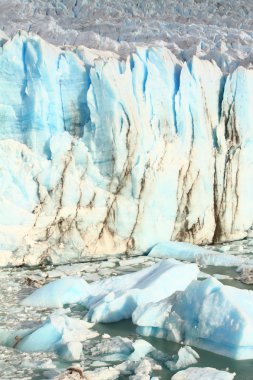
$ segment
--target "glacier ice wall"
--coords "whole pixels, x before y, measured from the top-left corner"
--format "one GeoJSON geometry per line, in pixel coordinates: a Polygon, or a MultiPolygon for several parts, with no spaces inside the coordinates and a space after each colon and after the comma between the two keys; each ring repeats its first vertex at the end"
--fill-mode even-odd
{"type": "Polygon", "coordinates": [[[252,189],[253,167],[253,92],[253,71],[239,66],[232,74],[225,75],[214,61],[202,60],[196,57],[187,62],[180,61],[165,47],[139,47],[124,59],[112,52],[94,50],[83,47],[56,47],[31,34],[21,32],[11,39],[3,40],[0,52],[0,208],[0,264],[17,263],[37,264],[49,260],[60,262],[77,259],[87,255],[98,256],[129,251],[146,251],[157,243],[172,240],[188,241],[201,244],[245,237],[253,222],[253,200],[252,189]]]}

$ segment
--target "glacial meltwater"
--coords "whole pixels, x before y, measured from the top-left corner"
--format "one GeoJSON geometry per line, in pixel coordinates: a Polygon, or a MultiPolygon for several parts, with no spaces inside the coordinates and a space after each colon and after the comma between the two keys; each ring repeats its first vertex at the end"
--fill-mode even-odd
{"type": "MultiPolygon", "coordinates": [[[[70,275],[79,276],[86,279],[89,283],[100,279],[132,272],[150,266],[161,259],[144,256],[135,257],[110,257],[104,261],[97,261],[81,263],[75,263],[71,265],[37,267],[3,268],[0,273],[0,298],[2,306],[0,316],[0,368],[2,380],[9,379],[37,380],[52,379],[65,369],[73,365],[79,365],[85,370],[93,370],[102,366],[112,367],[121,361],[107,361],[91,355],[89,349],[106,337],[127,337],[132,340],[143,339],[150,343],[158,350],[167,355],[176,354],[182,345],[162,339],[151,337],[144,337],[137,334],[135,325],[129,320],[112,323],[96,323],[92,329],[100,334],[84,344],[81,360],[70,362],[59,358],[56,353],[50,352],[32,353],[20,352],[16,348],[4,346],[4,332],[11,330],[29,329],[37,326],[56,310],[45,308],[35,308],[28,306],[23,306],[19,303],[37,288],[58,278],[70,275]]],[[[249,380],[253,378],[252,371],[253,360],[235,360],[193,347],[192,348],[198,353],[200,358],[194,366],[201,367],[211,367],[236,373],[235,380],[249,380]]],[[[239,278],[238,268],[232,267],[210,267],[201,268],[199,279],[211,274],[224,284],[239,288],[253,290],[252,285],[241,282],[239,278]]],[[[253,239],[250,239],[216,246],[214,249],[248,259],[253,258],[253,239]]],[[[68,316],[83,319],[87,311],[84,307],[78,304],[64,306],[59,312],[68,316]]],[[[171,371],[163,365],[159,362],[157,368],[152,371],[152,375],[164,380],[171,379],[175,372],[171,371]]],[[[121,376],[120,379],[128,379],[128,376],[121,376]]]]}

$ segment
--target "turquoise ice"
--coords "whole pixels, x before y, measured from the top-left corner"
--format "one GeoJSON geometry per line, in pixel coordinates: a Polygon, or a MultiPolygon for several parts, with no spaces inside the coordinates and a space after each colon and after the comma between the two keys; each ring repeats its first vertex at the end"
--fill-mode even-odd
{"type": "Polygon", "coordinates": [[[225,75],[214,61],[202,60],[196,57],[187,62],[180,61],[167,48],[139,46],[124,58],[113,52],[92,50],[84,47],[55,47],[35,35],[20,32],[11,39],[3,39],[0,54],[0,208],[0,264],[36,265],[43,262],[57,263],[78,260],[88,256],[149,251],[154,245],[172,240],[185,241],[199,244],[245,237],[253,222],[253,204],[252,190],[253,161],[252,96],[253,71],[239,66],[232,74],[225,75]]]}
{"type": "Polygon", "coordinates": [[[137,330],[145,335],[151,335],[177,342],[182,342],[226,356],[239,360],[253,358],[253,310],[252,306],[253,296],[253,292],[224,285],[214,278],[211,278],[203,281],[194,281],[188,286],[184,292],[176,292],[170,297],[161,301],[138,307],[133,314],[133,322],[139,326],[137,330]]]}

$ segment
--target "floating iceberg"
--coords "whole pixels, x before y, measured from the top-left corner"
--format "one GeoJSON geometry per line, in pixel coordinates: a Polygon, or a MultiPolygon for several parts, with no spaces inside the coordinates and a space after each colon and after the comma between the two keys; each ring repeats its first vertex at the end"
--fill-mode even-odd
{"type": "Polygon", "coordinates": [[[130,339],[121,337],[116,337],[109,339],[105,339],[95,345],[91,349],[91,357],[108,362],[124,361],[129,358],[129,357],[135,350],[133,343],[130,339]]]}
{"type": "Polygon", "coordinates": [[[128,338],[116,337],[109,339],[105,339],[98,343],[93,347],[91,349],[91,356],[103,361],[107,362],[122,361],[126,360],[130,362],[132,361],[135,362],[139,361],[152,351],[155,351],[155,348],[149,343],[142,339],[138,339],[134,342],[128,338]]]}
{"type": "Polygon", "coordinates": [[[182,292],[176,292],[170,297],[163,300],[138,307],[133,314],[133,322],[139,326],[138,331],[145,335],[151,335],[177,342],[181,342],[201,348],[226,356],[240,360],[253,358],[253,310],[252,306],[253,298],[253,292],[223,285],[217,280],[212,277],[203,281],[194,281],[182,292]]]}
{"type": "Polygon", "coordinates": [[[202,380],[233,380],[235,376],[235,373],[232,374],[225,371],[221,371],[214,368],[212,368],[208,367],[204,368],[191,367],[187,369],[179,372],[175,374],[172,378],[172,380],[197,380],[195,379],[202,380]]]}
{"type": "Polygon", "coordinates": [[[59,308],[66,304],[70,304],[77,303],[89,293],[89,286],[86,281],[80,278],[74,277],[64,277],[53,282],[49,283],[38,289],[33,293],[26,298],[21,302],[23,305],[27,305],[37,307],[47,307],[52,308],[57,307],[59,308]]]}
{"type": "Polygon", "coordinates": [[[174,258],[179,260],[183,260],[197,263],[202,266],[210,265],[215,266],[237,266],[241,264],[247,260],[230,254],[224,254],[217,251],[206,249],[199,246],[188,243],[180,242],[168,242],[166,243],[159,243],[153,247],[149,253],[149,257],[166,258],[174,258]]]}
{"type": "Polygon", "coordinates": [[[60,307],[67,303],[74,303],[78,302],[86,306],[89,310],[86,316],[87,320],[93,322],[112,322],[121,320],[131,318],[133,312],[137,306],[153,301],[158,301],[170,295],[178,290],[184,290],[189,284],[193,280],[197,278],[199,270],[196,264],[184,264],[172,259],[162,261],[149,267],[136,272],[99,281],[88,284],[81,279],[70,277],[66,277],[48,284],[39,289],[22,301],[24,305],[32,306],[55,307],[60,307]]]}
{"type": "Polygon", "coordinates": [[[164,365],[172,371],[175,371],[184,368],[188,367],[190,365],[195,364],[198,362],[199,356],[197,352],[193,350],[190,346],[183,346],[185,347],[181,347],[176,355],[174,355],[173,359],[168,360],[164,365]]]}
{"type": "Polygon", "coordinates": [[[158,301],[172,294],[178,290],[184,290],[192,280],[196,279],[199,271],[195,264],[184,264],[172,259],[170,260],[164,260],[152,266],[130,274],[111,278],[95,283],[90,286],[91,294],[82,300],[82,304],[89,308],[86,319],[92,322],[113,322],[125,319],[131,318],[132,314],[138,305],[142,305],[154,301],[158,301]]]}
{"type": "Polygon", "coordinates": [[[29,352],[42,352],[53,351],[55,352],[64,359],[70,361],[75,360],[79,360],[82,352],[82,346],[81,342],[91,339],[99,335],[97,332],[90,330],[93,325],[78,319],[72,318],[62,315],[53,315],[48,318],[44,324],[31,330],[20,330],[13,332],[5,332],[5,334],[0,332],[0,343],[9,346],[14,347],[20,351],[29,352]]]}

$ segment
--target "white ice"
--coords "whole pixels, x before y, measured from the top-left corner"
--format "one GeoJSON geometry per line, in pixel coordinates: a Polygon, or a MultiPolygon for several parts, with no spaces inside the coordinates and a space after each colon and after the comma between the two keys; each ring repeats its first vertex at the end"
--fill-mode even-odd
{"type": "Polygon", "coordinates": [[[235,376],[235,373],[229,373],[225,371],[221,371],[214,368],[208,368],[210,367],[203,368],[191,367],[187,369],[186,370],[180,371],[173,376],[171,380],[197,380],[195,379],[202,380],[233,380],[235,376]]]}
{"type": "Polygon", "coordinates": [[[195,364],[198,362],[199,356],[197,352],[193,350],[190,346],[184,346],[179,349],[178,353],[174,356],[173,360],[169,360],[165,363],[166,367],[170,369],[171,371],[175,371],[184,368],[188,367],[190,365],[195,364]]]}
{"type": "Polygon", "coordinates": [[[37,290],[29,296],[22,302],[24,305],[46,307],[60,307],[67,303],[81,303],[89,309],[85,319],[91,322],[113,322],[125,319],[131,318],[133,312],[137,306],[153,301],[157,301],[169,296],[178,290],[184,290],[189,284],[193,280],[197,278],[199,270],[195,264],[184,264],[172,259],[168,260],[164,260],[147,268],[125,275],[110,278],[88,284],[83,280],[78,278],[66,277],[48,284],[37,290]]]}
{"type": "Polygon", "coordinates": [[[86,320],[93,322],[113,322],[125,319],[131,318],[132,314],[138,305],[142,305],[152,301],[158,301],[172,294],[178,290],[184,290],[193,279],[196,279],[199,271],[195,264],[184,264],[172,259],[170,260],[164,260],[152,266],[133,273],[111,278],[95,283],[90,286],[91,291],[91,295],[86,297],[81,302],[89,308],[86,320]]]}

